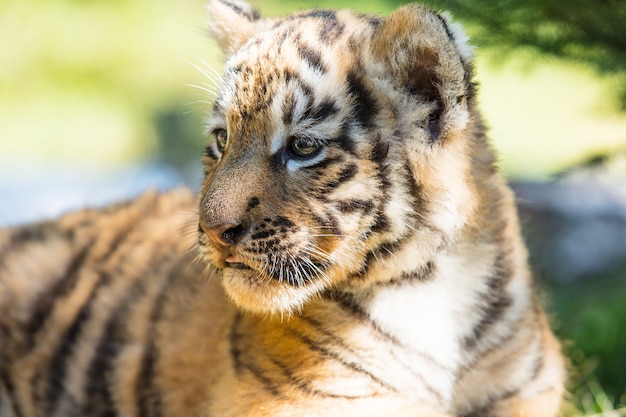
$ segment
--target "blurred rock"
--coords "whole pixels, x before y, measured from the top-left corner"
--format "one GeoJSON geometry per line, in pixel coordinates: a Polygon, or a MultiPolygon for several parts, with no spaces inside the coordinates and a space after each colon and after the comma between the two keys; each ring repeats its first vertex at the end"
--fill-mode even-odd
{"type": "Polygon", "coordinates": [[[145,164],[101,169],[89,168],[82,166],[39,165],[36,169],[24,171],[14,167],[0,167],[0,193],[2,204],[0,204],[0,227],[20,224],[59,216],[65,212],[86,207],[99,207],[112,203],[132,198],[149,189],[168,190],[184,183],[177,171],[168,166],[157,164],[145,164]]]}
{"type": "Polygon", "coordinates": [[[594,158],[591,162],[562,173],[553,182],[517,182],[512,184],[517,195],[519,212],[534,268],[542,278],[560,281],[573,281],[581,279],[597,278],[615,274],[626,269],[626,155],[619,155],[611,159],[594,158]]]}

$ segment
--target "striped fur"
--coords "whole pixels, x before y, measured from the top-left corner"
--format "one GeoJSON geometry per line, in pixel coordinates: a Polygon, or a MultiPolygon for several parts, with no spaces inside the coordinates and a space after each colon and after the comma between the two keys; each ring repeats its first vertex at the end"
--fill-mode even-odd
{"type": "Polygon", "coordinates": [[[457,417],[554,416],[559,407],[564,377],[560,348],[535,297],[511,193],[496,168],[475,103],[471,51],[461,30],[446,17],[419,6],[406,6],[383,18],[343,11],[313,10],[265,20],[247,4],[233,0],[213,0],[210,6],[214,36],[228,57],[209,125],[210,138],[205,155],[205,177],[198,200],[185,191],[145,195],[130,203],[65,215],[60,220],[0,231],[0,417],[72,416],[453,416],[457,417]]]}

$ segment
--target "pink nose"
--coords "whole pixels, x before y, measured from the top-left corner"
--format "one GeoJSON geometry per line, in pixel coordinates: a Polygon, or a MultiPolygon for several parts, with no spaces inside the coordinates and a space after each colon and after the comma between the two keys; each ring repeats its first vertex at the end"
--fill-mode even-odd
{"type": "Polygon", "coordinates": [[[229,223],[216,226],[217,227],[207,227],[201,223],[200,226],[204,232],[213,242],[222,246],[230,246],[236,243],[237,238],[238,238],[242,235],[243,229],[241,225],[229,223]]]}

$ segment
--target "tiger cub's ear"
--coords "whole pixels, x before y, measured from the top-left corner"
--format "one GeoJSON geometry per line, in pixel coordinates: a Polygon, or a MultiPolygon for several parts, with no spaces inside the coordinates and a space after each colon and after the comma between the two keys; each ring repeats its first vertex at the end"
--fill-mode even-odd
{"type": "Polygon", "coordinates": [[[375,58],[384,63],[387,72],[397,87],[420,100],[434,104],[428,123],[432,141],[446,137],[449,133],[463,129],[469,120],[467,98],[473,94],[473,86],[471,82],[472,50],[466,43],[467,37],[458,26],[450,22],[448,18],[440,15],[424,6],[409,5],[398,9],[388,16],[376,30],[372,40],[372,52],[375,58]]]}
{"type": "Polygon", "coordinates": [[[207,6],[210,17],[210,32],[217,41],[223,51],[227,55],[231,55],[256,32],[258,23],[260,20],[260,15],[257,10],[245,2],[240,0],[212,0],[207,6]]]}

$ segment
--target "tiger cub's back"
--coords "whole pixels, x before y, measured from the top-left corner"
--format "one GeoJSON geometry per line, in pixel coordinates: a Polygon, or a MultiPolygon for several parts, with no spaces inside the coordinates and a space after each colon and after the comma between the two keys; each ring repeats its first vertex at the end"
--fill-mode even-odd
{"type": "Polygon", "coordinates": [[[205,386],[194,382],[200,374],[209,375],[214,364],[213,355],[219,343],[207,345],[206,340],[222,340],[223,321],[228,320],[230,308],[220,296],[221,292],[215,281],[205,278],[205,266],[195,261],[194,246],[196,201],[188,190],[176,190],[165,194],[147,193],[133,201],[97,210],[85,210],[63,216],[59,220],[4,230],[0,234],[0,409],[0,416],[199,415],[204,404],[205,386]],[[165,402],[163,392],[172,392],[165,402]]]}

